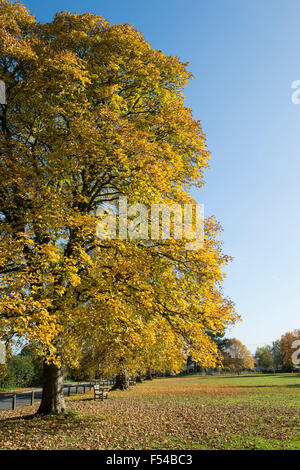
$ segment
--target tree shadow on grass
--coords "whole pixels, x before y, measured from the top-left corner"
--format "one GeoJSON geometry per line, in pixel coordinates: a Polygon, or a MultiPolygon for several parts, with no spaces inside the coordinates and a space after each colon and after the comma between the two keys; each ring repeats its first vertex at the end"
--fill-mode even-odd
{"type": "MultiPolygon", "coordinates": [[[[2,420],[0,420],[1,426],[2,428],[2,423],[18,421],[23,420],[31,420],[38,417],[37,416],[36,414],[30,414],[28,415],[24,415],[9,417],[2,420]]],[[[40,414],[39,417],[41,417],[40,414]]]]}
{"type": "Polygon", "coordinates": [[[87,402],[91,403],[94,402],[96,403],[101,402],[99,403],[110,401],[111,399],[110,397],[106,398],[102,401],[102,399],[96,399],[95,401],[93,397],[80,397],[80,398],[73,400],[71,400],[71,402],[76,403],[83,402],[87,402]]]}
{"type": "Polygon", "coordinates": [[[73,431],[79,430],[87,421],[85,417],[79,416],[72,410],[65,413],[61,414],[39,415],[33,414],[10,417],[1,420],[1,424],[0,435],[1,437],[1,431],[8,432],[6,431],[12,432],[16,431],[22,427],[22,423],[27,423],[29,427],[26,426],[26,431],[35,430],[46,434],[49,433],[53,433],[58,427],[61,429],[65,427],[68,429],[71,423],[73,431]]]}

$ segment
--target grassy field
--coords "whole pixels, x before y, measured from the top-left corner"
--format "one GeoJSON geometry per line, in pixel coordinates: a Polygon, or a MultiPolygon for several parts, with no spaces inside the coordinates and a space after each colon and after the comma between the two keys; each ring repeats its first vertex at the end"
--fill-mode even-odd
{"type": "Polygon", "coordinates": [[[67,403],[69,412],[63,416],[33,417],[37,405],[0,413],[0,449],[251,449],[300,449],[300,375],[280,374],[275,376],[271,375],[203,377],[195,376],[157,379],[137,385],[126,392],[116,391],[110,393],[109,399],[103,402],[93,401],[91,392],[68,398],[67,403]]]}

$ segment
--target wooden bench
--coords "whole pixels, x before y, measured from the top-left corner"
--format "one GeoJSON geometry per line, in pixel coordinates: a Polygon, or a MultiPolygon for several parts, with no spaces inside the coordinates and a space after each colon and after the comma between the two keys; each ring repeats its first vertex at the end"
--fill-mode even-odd
{"type": "Polygon", "coordinates": [[[108,387],[98,385],[100,384],[96,384],[93,386],[94,390],[94,400],[98,399],[97,398],[102,400],[103,402],[105,396],[106,399],[108,399],[108,395],[110,388],[108,387]]]}

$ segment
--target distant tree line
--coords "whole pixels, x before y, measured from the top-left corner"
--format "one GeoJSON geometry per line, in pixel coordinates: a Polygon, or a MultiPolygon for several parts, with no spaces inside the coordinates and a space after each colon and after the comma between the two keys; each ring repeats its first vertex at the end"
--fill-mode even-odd
{"type": "MultiPolygon", "coordinates": [[[[249,371],[253,370],[257,371],[274,372],[278,371],[289,372],[294,372],[300,370],[300,329],[283,334],[281,338],[275,341],[270,345],[263,346],[257,348],[254,357],[251,353],[237,338],[225,338],[224,335],[215,335],[213,331],[210,335],[212,340],[216,343],[219,353],[219,362],[218,367],[214,368],[213,371],[218,371],[239,373],[243,371],[249,371]]],[[[191,355],[187,362],[187,368],[189,372],[196,372],[205,371],[204,368],[193,362],[191,355]]]]}
{"type": "Polygon", "coordinates": [[[299,369],[300,361],[298,362],[300,355],[297,355],[297,350],[299,349],[299,345],[297,349],[296,340],[300,340],[300,329],[288,332],[281,336],[281,338],[273,342],[269,345],[258,347],[255,354],[255,364],[258,369],[268,371],[281,371],[291,372],[299,369]]]}
{"type": "MultiPolygon", "coordinates": [[[[211,336],[212,340],[216,343],[219,353],[219,362],[217,367],[212,370],[216,371],[220,371],[226,372],[239,373],[243,371],[250,371],[254,369],[254,360],[250,352],[242,342],[235,338],[224,338],[224,334],[222,335],[215,335],[212,331],[211,336]]],[[[197,372],[205,371],[205,369],[195,363],[194,371],[197,372]]],[[[188,370],[191,371],[192,358],[190,357],[187,363],[188,370]]]]}

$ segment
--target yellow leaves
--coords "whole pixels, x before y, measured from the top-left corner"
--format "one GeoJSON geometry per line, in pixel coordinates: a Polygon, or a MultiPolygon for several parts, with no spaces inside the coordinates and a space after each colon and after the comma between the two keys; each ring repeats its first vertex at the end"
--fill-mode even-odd
{"type": "Polygon", "coordinates": [[[54,263],[58,263],[60,259],[60,255],[56,246],[51,244],[45,244],[39,249],[39,253],[43,256],[47,262],[54,263]]]}
{"type": "Polygon", "coordinates": [[[79,276],[75,273],[68,273],[68,279],[72,286],[75,287],[79,285],[81,281],[80,276],[79,276]]]}
{"type": "Polygon", "coordinates": [[[254,365],[254,361],[250,353],[247,349],[240,341],[235,338],[232,338],[227,341],[225,349],[222,352],[223,357],[222,360],[223,366],[224,366],[230,369],[240,370],[244,368],[249,369],[253,369],[254,365]]]}
{"type": "Polygon", "coordinates": [[[0,294],[0,328],[28,339],[47,360],[59,361],[60,354],[68,364],[76,364],[87,342],[92,352],[98,348],[105,358],[102,366],[117,369],[122,361],[132,370],[142,367],[156,367],[165,370],[178,370],[185,356],[192,351],[202,364],[215,364],[216,350],[206,333],[207,328],[219,331],[237,319],[233,304],[224,298],[220,290],[224,267],[229,260],[222,252],[218,237],[220,228],[213,218],[206,221],[204,250],[186,252],[183,241],[172,239],[164,241],[100,240],[96,238],[96,207],[125,194],[129,203],[184,203],[192,200],[188,190],[195,184],[201,186],[209,157],[200,123],[193,119],[191,110],[185,106],[182,92],[191,75],[177,57],[169,57],[151,48],[140,33],[128,25],[111,25],[100,17],[63,12],[56,15],[54,21],[38,25],[22,6],[2,1],[1,55],[7,63],[16,62],[21,78],[16,80],[13,66],[0,66],[0,72],[6,76],[12,91],[9,106],[9,133],[0,139],[1,160],[0,181],[9,197],[3,198],[3,236],[0,241],[0,265],[12,269],[1,277],[0,294]]]}
{"type": "Polygon", "coordinates": [[[34,240],[27,235],[26,233],[22,232],[18,232],[17,235],[20,240],[22,240],[22,241],[25,245],[30,246],[34,245],[34,240]]]}
{"type": "Polygon", "coordinates": [[[55,293],[59,296],[61,297],[66,291],[66,288],[63,286],[56,286],[55,289],[55,293]]]}

